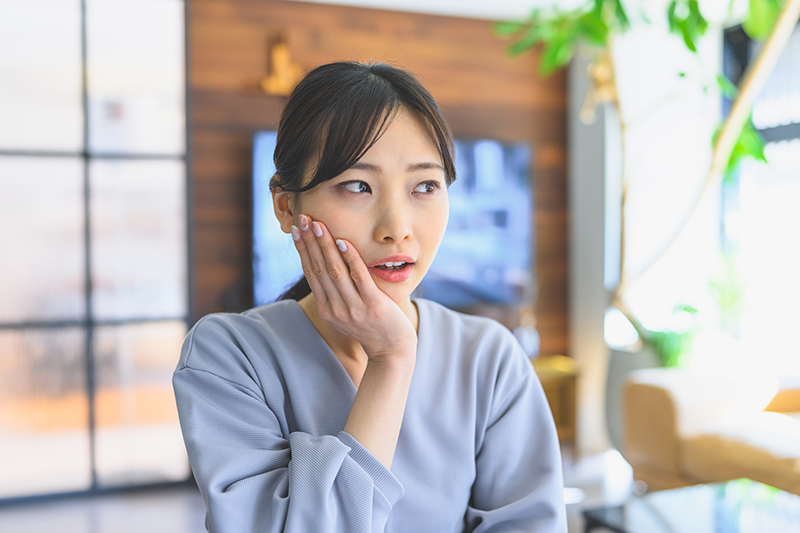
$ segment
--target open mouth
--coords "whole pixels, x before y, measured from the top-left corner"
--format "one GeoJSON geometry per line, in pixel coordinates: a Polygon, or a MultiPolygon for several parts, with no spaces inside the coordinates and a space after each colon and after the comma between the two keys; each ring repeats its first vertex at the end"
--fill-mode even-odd
{"type": "Polygon", "coordinates": [[[410,263],[406,262],[387,262],[380,264],[376,265],[373,267],[382,270],[390,271],[399,270],[403,268],[410,263]]]}
{"type": "MultiPolygon", "coordinates": [[[[377,278],[387,282],[396,283],[404,282],[410,279],[415,263],[408,261],[384,261],[380,263],[374,264],[370,268],[370,272],[377,278]]],[[[403,259],[398,256],[391,259],[403,259]]]]}

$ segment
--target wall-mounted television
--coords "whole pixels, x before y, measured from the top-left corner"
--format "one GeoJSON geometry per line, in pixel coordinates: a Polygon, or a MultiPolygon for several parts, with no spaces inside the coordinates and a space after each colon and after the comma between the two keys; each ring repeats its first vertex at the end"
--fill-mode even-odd
{"type": "MultiPolygon", "coordinates": [[[[472,140],[456,139],[455,144],[455,160],[457,179],[449,188],[450,215],[447,229],[437,256],[416,294],[455,309],[465,308],[487,303],[513,305],[525,298],[532,298],[534,256],[531,165],[532,149],[527,143],[507,143],[489,139],[472,140]]],[[[254,300],[257,306],[274,301],[302,276],[300,261],[290,237],[282,232],[274,214],[269,182],[275,171],[273,156],[277,135],[276,131],[262,131],[255,134],[253,156],[253,246],[254,300]]]]}

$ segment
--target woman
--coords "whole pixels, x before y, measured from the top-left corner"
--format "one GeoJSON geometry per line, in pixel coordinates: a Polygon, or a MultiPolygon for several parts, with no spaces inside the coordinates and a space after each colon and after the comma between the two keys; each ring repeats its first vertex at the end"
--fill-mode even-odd
{"type": "Polygon", "coordinates": [[[321,66],[306,75],[290,96],[280,122],[275,153],[276,173],[271,182],[275,212],[284,231],[292,234],[306,276],[281,301],[239,314],[214,314],[199,321],[188,335],[173,380],[184,437],[192,467],[207,506],[207,528],[214,532],[339,532],[566,531],[560,458],[554,425],[542,389],[519,345],[507,329],[489,319],[458,314],[432,302],[410,297],[431,265],[449,218],[447,187],[455,178],[451,135],[433,99],[410,73],[387,65],[344,62],[321,66]]]}

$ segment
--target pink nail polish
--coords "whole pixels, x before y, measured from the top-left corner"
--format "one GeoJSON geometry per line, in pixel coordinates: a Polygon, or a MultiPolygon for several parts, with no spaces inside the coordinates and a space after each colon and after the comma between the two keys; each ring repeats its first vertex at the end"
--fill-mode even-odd
{"type": "Polygon", "coordinates": [[[339,250],[343,253],[347,251],[347,247],[346,243],[342,240],[338,238],[335,242],[339,250]]]}
{"type": "Polygon", "coordinates": [[[312,223],[312,230],[315,236],[319,238],[323,237],[323,232],[321,227],[316,221],[312,223]]]}
{"type": "Polygon", "coordinates": [[[305,216],[305,215],[301,215],[297,218],[299,218],[299,225],[301,230],[305,232],[308,231],[309,227],[308,217],[305,216]]]}
{"type": "Polygon", "coordinates": [[[293,224],[291,227],[291,234],[294,241],[299,241],[301,238],[300,230],[295,226],[293,224]]]}

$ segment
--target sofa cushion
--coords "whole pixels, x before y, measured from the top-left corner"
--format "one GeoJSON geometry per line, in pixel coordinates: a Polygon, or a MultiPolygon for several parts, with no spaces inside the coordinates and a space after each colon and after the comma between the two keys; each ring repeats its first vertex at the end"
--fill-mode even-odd
{"type": "Polygon", "coordinates": [[[744,413],[751,414],[761,413],[774,397],[778,387],[778,381],[774,375],[755,371],[747,373],[730,369],[715,375],[670,368],[656,368],[635,371],[629,374],[627,383],[646,385],[663,390],[667,392],[675,410],[674,429],[680,437],[687,438],[703,433],[710,422],[729,416],[739,416],[744,413]]]}
{"type": "Polygon", "coordinates": [[[708,425],[702,433],[684,439],[681,444],[681,472],[687,477],[711,482],[746,477],[800,495],[800,415],[793,416],[774,412],[742,413],[738,416],[725,417],[708,425]]]}

